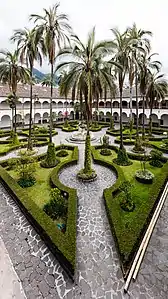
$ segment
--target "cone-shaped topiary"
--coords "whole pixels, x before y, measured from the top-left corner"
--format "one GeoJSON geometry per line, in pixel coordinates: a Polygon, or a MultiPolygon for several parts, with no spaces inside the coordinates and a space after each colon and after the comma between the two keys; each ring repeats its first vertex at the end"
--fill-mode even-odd
{"type": "Polygon", "coordinates": [[[19,145],[20,143],[18,138],[18,134],[14,132],[12,132],[14,133],[10,135],[14,135],[12,137],[12,145],[19,145]]]}
{"type": "Polygon", "coordinates": [[[84,181],[92,181],[96,179],[97,175],[95,171],[91,168],[91,153],[90,136],[89,131],[87,131],[86,139],[85,144],[85,155],[84,164],[84,168],[79,171],[77,175],[78,178],[84,181]]]}
{"type": "Polygon", "coordinates": [[[123,149],[119,149],[118,152],[117,158],[113,160],[114,162],[115,163],[119,165],[126,166],[131,165],[132,163],[128,158],[128,156],[125,148],[121,148],[123,149]]]}
{"type": "Polygon", "coordinates": [[[46,154],[46,159],[42,161],[40,165],[45,168],[50,168],[54,167],[58,164],[58,160],[56,159],[55,144],[53,143],[49,143],[48,145],[47,156],[46,154]]]}
{"type": "Polygon", "coordinates": [[[85,144],[85,155],[84,166],[84,170],[86,173],[91,171],[91,155],[90,140],[90,135],[88,130],[87,132],[85,144]]]}

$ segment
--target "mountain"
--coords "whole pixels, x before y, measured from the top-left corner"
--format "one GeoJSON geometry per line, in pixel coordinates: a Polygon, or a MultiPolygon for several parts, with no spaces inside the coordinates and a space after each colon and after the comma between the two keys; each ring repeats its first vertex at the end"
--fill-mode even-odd
{"type": "Polygon", "coordinates": [[[33,68],[33,74],[35,78],[39,81],[40,81],[47,75],[41,72],[35,68],[33,68]]]}

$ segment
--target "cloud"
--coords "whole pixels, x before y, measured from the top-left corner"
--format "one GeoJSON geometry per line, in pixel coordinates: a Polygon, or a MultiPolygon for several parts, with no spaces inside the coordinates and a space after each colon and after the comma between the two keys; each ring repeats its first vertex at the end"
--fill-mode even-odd
{"type": "MultiPolygon", "coordinates": [[[[133,22],[136,22],[138,27],[152,31],[154,36],[152,40],[152,48],[153,52],[157,52],[160,54],[159,58],[162,62],[165,68],[168,68],[168,55],[167,57],[168,41],[167,35],[168,21],[167,15],[168,7],[168,1],[166,0],[159,1],[153,0],[143,0],[139,1],[133,0],[102,0],[104,1],[96,0],[60,0],[60,10],[68,14],[70,21],[75,33],[77,33],[82,40],[86,40],[87,35],[93,26],[96,26],[96,35],[97,39],[108,39],[112,37],[110,30],[110,28],[117,26],[123,31],[127,26],[131,26],[133,22]]],[[[0,19],[0,48],[6,48],[13,49],[14,46],[8,41],[14,29],[29,26],[28,17],[31,13],[37,13],[41,14],[44,7],[47,8],[56,1],[50,0],[42,0],[38,1],[30,0],[1,0],[0,19]]],[[[43,69],[48,71],[48,66],[45,62],[43,69]]]]}

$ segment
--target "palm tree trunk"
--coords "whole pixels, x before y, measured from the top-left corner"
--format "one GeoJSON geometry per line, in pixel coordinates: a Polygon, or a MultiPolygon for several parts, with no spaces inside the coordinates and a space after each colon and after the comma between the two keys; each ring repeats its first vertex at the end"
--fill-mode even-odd
{"type": "Polygon", "coordinates": [[[14,108],[12,108],[12,117],[11,128],[12,132],[14,128],[14,108]]]}
{"type": "Polygon", "coordinates": [[[130,86],[130,121],[132,121],[132,86],[130,86]]]}
{"type": "Polygon", "coordinates": [[[17,113],[16,108],[16,102],[15,102],[14,115],[15,113],[14,120],[14,130],[16,134],[16,117],[17,113]]]}
{"type": "Polygon", "coordinates": [[[139,109],[138,104],[138,84],[137,69],[137,65],[136,68],[136,73],[135,74],[136,78],[135,76],[136,83],[135,81],[136,89],[136,136],[139,137],[139,118],[138,111],[139,111],[138,107],[139,109]]]}
{"type": "Polygon", "coordinates": [[[29,131],[28,144],[28,148],[26,149],[31,150],[32,150],[33,146],[32,145],[32,110],[33,94],[33,87],[32,83],[33,77],[32,79],[33,73],[33,67],[31,67],[30,70],[31,81],[30,86],[30,111],[29,126],[29,131]]]}
{"type": "Polygon", "coordinates": [[[54,70],[54,66],[52,62],[51,64],[51,86],[50,101],[50,131],[49,142],[52,143],[52,107],[53,91],[53,84],[54,70]]]}
{"type": "Polygon", "coordinates": [[[149,123],[149,135],[152,135],[152,106],[150,109],[149,123]]]}
{"type": "Polygon", "coordinates": [[[145,97],[143,94],[143,122],[142,135],[142,139],[145,140],[145,97]]]}
{"type": "Polygon", "coordinates": [[[122,88],[120,88],[120,149],[123,149],[124,145],[123,147],[123,131],[122,116],[122,91],[123,93],[122,88]]]}

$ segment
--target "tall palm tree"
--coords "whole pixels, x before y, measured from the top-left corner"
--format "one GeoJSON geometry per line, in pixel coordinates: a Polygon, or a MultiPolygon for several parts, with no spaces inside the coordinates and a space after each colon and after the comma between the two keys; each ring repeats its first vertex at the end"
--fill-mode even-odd
{"type": "Polygon", "coordinates": [[[56,50],[61,48],[62,42],[65,46],[65,43],[70,40],[69,39],[68,34],[71,29],[70,25],[68,23],[68,15],[64,14],[58,12],[59,8],[59,2],[48,9],[44,9],[44,15],[42,16],[34,14],[33,13],[30,17],[34,22],[37,26],[37,31],[40,32],[41,36],[44,38],[45,50],[44,54],[48,56],[49,62],[51,66],[51,84],[50,105],[50,144],[52,141],[52,106],[53,92],[54,70],[54,65],[56,53],[56,50]]]}
{"type": "Polygon", "coordinates": [[[106,86],[108,85],[110,90],[112,87],[112,77],[109,71],[110,66],[116,64],[115,62],[109,62],[104,60],[103,58],[108,55],[114,46],[113,42],[108,42],[104,41],[95,43],[95,28],[89,33],[86,45],[84,45],[80,39],[76,35],[72,36],[74,43],[74,47],[65,49],[61,51],[58,55],[59,59],[62,58],[66,58],[68,60],[58,64],[56,71],[64,69],[68,66],[69,70],[65,78],[61,87],[61,93],[66,95],[71,90],[84,97],[85,101],[87,122],[87,133],[85,151],[85,155],[84,168],[83,172],[88,174],[93,174],[91,167],[91,163],[90,148],[89,126],[92,119],[92,105],[95,89],[101,93],[106,81],[106,86]],[[101,60],[101,63],[97,61],[97,60],[101,60]]]}
{"type": "Polygon", "coordinates": [[[139,132],[138,128],[139,126],[138,107],[138,57],[142,52],[147,53],[149,53],[150,49],[150,42],[148,38],[148,37],[153,35],[151,31],[147,31],[140,29],[139,30],[134,22],[133,26],[127,29],[127,34],[129,41],[130,48],[128,61],[129,63],[129,72],[130,92],[130,117],[132,121],[132,90],[134,79],[135,79],[136,100],[136,127],[137,137],[139,136],[139,132]]]}
{"type": "Polygon", "coordinates": [[[164,74],[159,74],[158,72],[153,74],[151,73],[148,80],[148,85],[147,89],[146,98],[149,103],[150,110],[149,125],[149,133],[151,136],[152,132],[152,110],[154,106],[154,104],[162,99],[164,99],[167,93],[168,89],[168,84],[164,77],[164,74]]]}
{"type": "Polygon", "coordinates": [[[120,149],[122,149],[124,148],[123,143],[123,133],[122,110],[123,87],[124,83],[125,77],[128,71],[128,57],[130,49],[129,44],[129,40],[127,36],[127,32],[121,33],[120,32],[117,28],[112,28],[114,29],[111,29],[114,36],[114,42],[116,50],[116,53],[114,58],[113,59],[114,61],[118,63],[121,67],[117,69],[117,74],[119,86],[120,102],[120,149]]]}
{"type": "Polygon", "coordinates": [[[9,52],[8,50],[1,50],[0,53],[0,81],[5,84],[8,84],[10,92],[11,92],[10,96],[10,100],[12,97],[12,104],[14,110],[15,108],[15,114],[14,129],[16,133],[16,103],[18,98],[17,95],[17,91],[18,83],[28,83],[30,80],[30,73],[28,69],[20,65],[19,53],[18,49],[13,52],[9,52]]]}
{"type": "Polygon", "coordinates": [[[12,41],[17,42],[17,45],[20,57],[21,63],[24,64],[26,63],[27,67],[29,67],[30,71],[30,79],[31,77],[30,84],[30,113],[29,128],[28,149],[32,151],[32,138],[31,140],[32,134],[32,120],[33,90],[33,69],[35,61],[39,62],[40,66],[42,65],[42,56],[41,54],[43,50],[44,52],[43,38],[42,40],[41,36],[38,31],[34,28],[30,30],[26,28],[24,29],[19,29],[14,31],[14,35],[11,38],[12,41]]]}
{"type": "Polygon", "coordinates": [[[140,93],[142,97],[143,109],[143,119],[142,123],[143,127],[142,132],[142,138],[144,141],[145,137],[145,102],[149,80],[153,70],[159,72],[159,71],[161,67],[161,63],[157,60],[153,61],[151,60],[154,55],[156,55],[156,53],[154,53],[149,55],[141,55],[139,58],[139,63],[138,61],[139,67],[139,75],[138,73],[139,79],[139,85],[140,93]]]}
{"type": "Polygon", "coordinates": [[[114,45],[114,42],[108,42],[104,41],[96,43],[95,40],[95,27],[89,35],[85,46],[78,37],[74,35],[72,36],[75,46],[72,48],[68,48],[64,49],[59,53],[57,57],[68,57],[70,61],[66,61],[58,64],[56,71],[69,67],[69,71],[63,82],[61,89],[62,94],[66,95],[71,89],[78,94],[82,91],[83,97],[84,96],[87,114],[87,119],[88,131],[89,129],[89,124],[92,119],[92,105],[93,97],[97,91],[101,94],[105,85],[112,89],[113,87],[112,75],[110,74],[109,69],[112,64],[117,65],[115,62],[103,60],[103,57],[108,54],[109,54],[114,45]]]}

